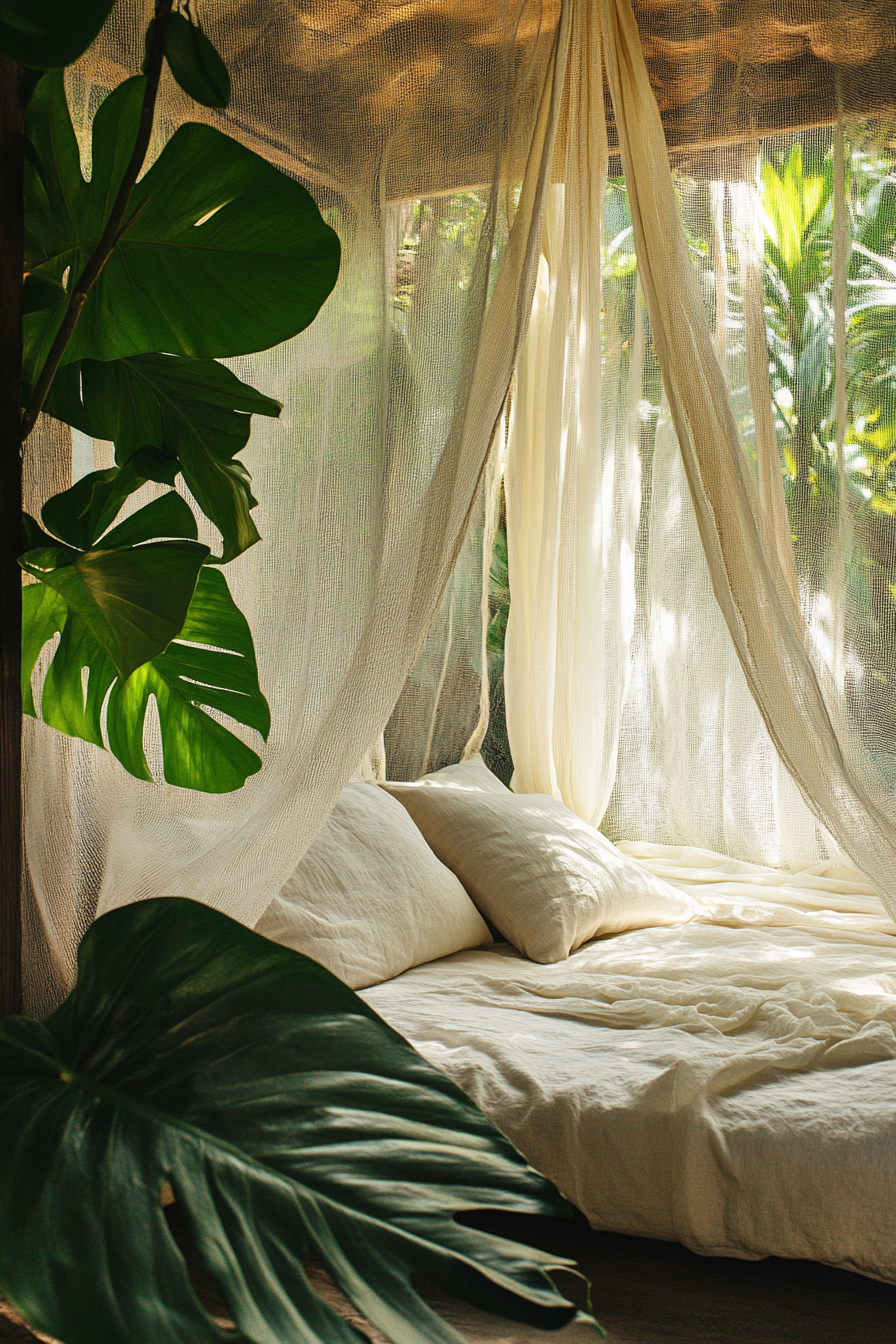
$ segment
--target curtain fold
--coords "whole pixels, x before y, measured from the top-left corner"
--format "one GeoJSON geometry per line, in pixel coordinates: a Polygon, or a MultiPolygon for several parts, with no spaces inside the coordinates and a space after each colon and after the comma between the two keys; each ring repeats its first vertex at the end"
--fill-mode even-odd
{"type": "MultiPolygon", "coordinates": [[[[861,667],[848,655],[843,610],[856,620],[854,597],[837,613],[837,599],[855,579],[845,457],[843,313],[846,301],[842,192],[843,152],[834,153],[834,254],[832,287],[812,299],[820,333],[810,356],[833,362],[837,428],[830,450],[839,474],[826,509],[837,518],[829,545],[797,500],[788,520],[779,442],[782,411],[771,399],[756,171],[739,148],[692,155],[676,188],[658,109],[629,0],[579,6],[569,69],[605,66],[618,138],[627,218],[606,223],[603,243],[604,289],[593,266],[588,293],[576,287],[599,233],[566,228],[560,260],[550,214],[532,332],[520,364],[508,472],[508,525],[511,594],[506,691],[516,787],[559,793],[571,807],[620,838],[704,845],[760,861],[799,865],[833,853],[867,874],[892,915],[896,910],[896,820],[886,724],[879,752],[869,745],[870,721],[860,722],[861,667]],[[586,425],[550,407],[563,402],[556,371],[582,331],[563,314],[562,304],[605,314],[602,343],[590,332],[593,377],[601,381],[586,425]],[[611,360],[615,313],[606,276],[618,295],[627,252],[646,298],[651,338],[644,379],[638,385],[631,302],[623,341],[627,374],[611,360]],[[627,418],[620,408],[625,380],[627,407],[643,419],[611,473],[585,500],[563,497],[578,443],[588,438],[597,460],[606,461],[627,418]],[[795,527],[825,573],[812,583],[796,562],[790,534],[795,527]],[[596,539],[608,539],[607,514],[618,528],[612,563],[605,568],[596,539]],[[632,571],[641,606],[633,624],[627,600],[632,571]],[[582,660],[572,678],[565,643],[576,643],[582,660]],[[664,393],[646,395],[655,358],[664,393]],[[572,753],[590,781],[582,787],[567,765],[572,753]],[[733,220],[734,246],[723,237],[727,210],[733,220]],[[703,210],[707,227],[693,231],[693,218],[703,210]]],[[[568,221],[593,185],[577,174],[572,130],[557,150],[564,216],[568,221]]],[[[597,79],[569,85],[569,128],[603,116],[603,91],[597,79]]],[[[613,178],[602,207],[606,222],[616,209],[613,178]]],[[[864,684],[878,675],[869,659],[864,684]]]]}
{"type": "Polygon", "coordinates": [[[758,499],[731,406],[728,388],[714,353],[701,294],[687,252],[659,114],[650,85],[632,12],[627,0],[605,0],[606,63],[634,229],[635,248],[651,321],[651,329],[715,594],[750,688],[776,749],[811,810],[859,870],[868,874],[891,915],[896,913],[896,814],[883,776],[878,776],[849,723],[832,674],[813,654],[806,625],[777,553],[766,548],[758,521],[758,499]]]}
{"type": "Polygon", "coordinates": [[[546,211],[542,256],[530,329],[517,372],[512,408],[506,475],[508,558],[512,598],[506,640],[505,685],[509,744],[514,763],[514,789],[554,793],[590,821],[602,817],[612,789],[634,614],[634,554],[640,487],[631,446],[637,435],[637,418],[628,411],[625,338],[609,318],[604,325],[601,275],[608,154],[600,59],[600,13],[597,6],[578,4],[573,11],[563,142],[557,156],[563,181],[553,184],[546,211]]]}
{"type": "Polygon", "coordinates": [[[479,490],[466,535],[441,602],[384,731],[384,779],[415,780],[427,773],[479,753],[489,725],[489,691],[487,649],[489,610],[489,571],[499,512],[499,456],[496,444],[490,453],[486,472],[479,490]]]}
{"type": "MultiPolygon", "coordinates": [[[[285,403],[281,420],[256,425],[245,458],[253,476],[263,542],[225,571],[255,636],[262,686],[271,701],[274,725],[261,772],[234,795],[208,796],[132,779],[106,754],[36,723],[28,734],[26,838],[30,879],[60,980],[71,980],[73,957],[71,905],[81,930],[96,913],[142,898],[173,893],[203,900],[252,925],[298,862],[341,789],[381,734],[451,578],[469,526],[530,306],[564,70],[568,26],[554,0],[501,0],[481,22],[446,27],[430,5],[410,17],[379,1],[360,10],[317,9],[310,25],[300,7],[278,6],[247,26],[247,9],[221,4],[208,8],[209,31],[234,73],[234,100],[226,115],[189,107],[170,80],[161,91],[159,140],[187,116],[205,116],[306,181],[344,244],[339,286],[309,331],[273,351],[231,362],[238,375],[285,403]],[[401,88],[395,86],[395,42],[409,22],[408,35],[427,56],[402,69],[401,88]],[[464,132],[464,108],[445,96],[470,80],[485,114],[464,132]],[[58,799],[71,795],[72,807],[63,817],[58,799]]],[[[96,49],[70,74],[69,93],[84,131],[107,87],[140,64],[145,5],[117,5],[96,49]]],[[[29,990],[33,1004],[56,991],[39,971],[29,990]]]]}

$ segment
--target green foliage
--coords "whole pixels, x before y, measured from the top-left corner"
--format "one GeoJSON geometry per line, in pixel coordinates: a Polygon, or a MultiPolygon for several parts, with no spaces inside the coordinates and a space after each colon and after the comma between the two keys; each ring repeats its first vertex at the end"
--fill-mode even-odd
{"type": "Polygon", "coordinates": [[[222,572],[202,567],[186,616],[177,626],[177,638],[126,677],[120,676],[113,660],[77,607],[67,605],[62,594],[33,585],[24,589],[23,696],[27,713],[36,714],[30,679],[43,647],[59,633],[60,639],[42,684],[41,718],[57,730],[109,749],[132,775],[148,781],[153,779],[143,752],[144,729],[151,696],[158,706],[165,782],[216,794],[237,789],[262,766],[258,755],[201,707],[218,711],[267,737],[271,715],[260,689],[252,639],[247,622],[233,600],[222,572]],[[104,738],[102,710],[106,704],[104,738]]]}
{"type": "Polygon", "coordinates": [[[75,61],[94,40],[112,8],[115,0],[28,0],[4,0],[0,12],[0,53],[21,64],[35,69],[46,70],[60,68],[75,61]]]}
{"type": "Polygon", "coordinates": [[[880,740],[891,741],[894,728],[892,689],[896,679],[892,635],[896,614],[893,581],[896,576],[896,365],[892,352],[896,329],[896,268],[891,257],[896,235],[896,186],[889,154],[868,152],[858,140],[846,146],[844,193],[847,259],[845,468],[845,492],[841,491],[834,398],[833,303],[833,149],[831,133],[814,133],[781,152],[763,167],[763,204],[770,221],[766,242],[766,308],[774,395],[783,432],[785,483],[799,573],[809,592],[824,590],[841,525],[847,528],[853,551],[847,557],[850,609],[845,626],[845,642],[858,650],[856,662],[864,671],[859,719],[876,755],[880,740]]]}
{"type": "Polygon", "coordinates": [[[250,512],[256,504],[247,470],[234,457],[248,443],[252,413],[277,418],[281,405],[244,383],[222,365],[210,360],[192,360],[170,355],[148,354],[114,361],[83,360],[60,368],[47,403],[47,411],[93,437],[114,441],[117,461],[124,466],[145,446],[159,449],[156,471],[148,470],[149,478],[171,483],[179,471],[206,516],[219,528],[224,542],[222,561],[229,561],[260,539],[250,512]]]}
{"type": "Polygon", "coordinates": [[[830,158],[826,156],[817,166],[804,162],[803,144],[796,140],[778,167],[768,160],[762,163],[763,203],[767,221],[766,238],[767,259],[794,296],[818,285],[829,261],[830,249],[830,211],[833,188],[833,176],[830,158]]]}
{"type": "MultiPolygon", "coordinates": [[[[101,538],[118,514],[125,500],[145,483],[146,478],[135,470],[132,462],[123,470],[113,468],[88,474],[69,489],[52,497],[42,506],[41,517],[44,525],[53,533],[71,546],[88,550],[101,538]]],[[[184,529],[170,534],[196,538],[195,522],[188,510],[181,510],[171,518],[184,529]]]]}
{"type": "Polygon", "coordinates": [[[790,478],[800,483],[798,491],[817,473],[817,447],[831,431],[833,387],[832,334],[830,319],[830,283],[833,204],[833,174],[830,154],[820,156],[798,140],[780,154],[778,163],[766,159],[762,166],[762,203],[766,215],[765,270],[767,325],[775,391],[787,387],[787,396],[777,398],[778,407],[787,409],[790,433],[785,453],[790,478]]]}
{"type": "Polygon", "coordinates": [[[486,638],[486,645],[489,662],[490,676],[493,666],[496,672],[503,672],[503,660],[510,601],[506,526],[501,526],[496,531],[489,571],[489,619],[486,638]]]}
{"type": "Polygon", "coordinates": [[[59,534],[80,541],[90,549],[80,550],[47,537],[46,544],[31,548],[19,560],[25,571],[57,592],[68,609],[79,617],[121,677],[127,678],[139,667],[163,651],[183,626],[203,563],[210,550],[196,541],[196,522],[187,504],[173,491],[150,503],[99,539],[85,520],[92,516],[93,483],[87,478],[72,490],[54,498],[48,518],[66,521],[59,534]],[[65,504],[76,504],[89,493],[91,502],[81,514],[65,520],[65,504]],[[193,539],[157,541],[158,537],[184,537],[193,539]]]}
{"type": "Polygon", "coordinates": [[[23,291],[23,314],[41,311],[59,305],[66,300],[66,289],[60,283],[45,275],[26,274],[24,278],[23,291]]]}
{"type": "Polygon", "coordinates": [[[363,1337],[313,1293],[302,1263],[313,1253],[357,1308],[395,1344],[460,1344],[458,1335],[417,1296],[411,1276],[422,1275],[484,1309],[543,1328],[560,1328],[577,1315],[544,1272],[562,1261],[458,1224],[452,1215],[467,1208],[497,1207],[535,1213],[565,1214],[567,1204],[446,1076],[430,1066],[356,995],[321,966],[194,902],[165,897],[115,910],[97,921],[81,943],[77,986],[46,1023],[7,1017],[0,1030],[0,1288],[35,1327],[69,1344],[200,1344],[225,1338],[197,1300],[158,1201],[165,1181],[173,1188],[200,1257],[218,1281],[244,1344],[361,1344],[363,1337]]]}
{"type": "Polygon", "coordinates": [[[508,786],[513,774],[513,764],[507,731],[504,678],[506,632],[510,608],[510,597],[505,506],[502,488],[501,497],[501,515],[493,546],[489,574],[489,619],[486,636],[487,668],[489,695],[489,725],[482,747],[482,756],[489,768],[508,786]]]}
{"type": "MultiPolygon", "coordinates": [[[[836,130],[827,127],[764,140],[761,164],[765,317],[771,388],[796,565],[804,597],[822,623],[826,589],[843,579],[831,572],[841,537],[847,541],[845,594],[839,609],[845,646],[846,690],[869,751],[877,758],[896,738],[896,411],[896,189],[891,128],[852,124],[846,132],[843,157],[847,295],[843,483],[838,458],[835,387],[833,262],[836,130]]],[[[744,242],[730,213],[724,217],[724,239],[717,238],[712,191],[708,179],[679,177],[678,187],[691,256],[711,316],[717,298],[719,248],[727,251],[726,331],[733,404],[751,453],[753,410],[742,361],[745,352],[743,295],[738,277],[744,242]]],[[[634,276],[626,274],[628,215],[623,181],[610,181],[605,202],[604,315],[605,360],[618,359],[630,346],[635,310],[634,276]]],[[[657,408],[662,394],[655,358],[648,347],[642,384],[644,410],[657,408]]],[[[649,466],[655,418],[645,413],[641,435],[642,460],[649,466]]],[[[612,370],[621,384],[626,372],[623,357],[612,370]]],[[[645,491],[644,512],[651,508],[650,491],[645,491]]],[[[727,193],[728,210],[737,188],[727,193]]]]}
{"type": "MultiPolygon", "coordinates": [[[[268,349],[308,326],[335,284],[339,263],[339,243],[306,190],[260,157],[210,126],[187,124],[179,128],[133,191],[131,217],[85,304],[63,362],[85,359],[110,360],[160,351],[204,360],[268,349]]],[[[94,120],[91,181],[84,182],[61,74],[49,74],[40,81],[28,107],[29,162],[27,167],[26,270],[57,281],[79,276],[97,246],[132,147],[144,89],[143,76],[124,81],[101,105],[94,120]]],[[[30,314],[26,320],[25,380],[33,384],[63,317],[62,306],[30,314]]]]}
{"type": "MultiPolygon", "coordinates": [[[[229,104],[231,89],[229,73],[221,57],[198,25],[176,11],[170,15],[166,32],[164,52],[173,76],[177,82],[193,100],[207,107],[224,108],[229,104]]],[[[155,22],[149,25],[146,40],[147,53],[151,46],[155,22]]]]}
{"type": "Polygon", "coordinates": [[[237,456],[249,440],[252,415],[279,416],[281,405],[238,379],[215,360],[268,348],[304,330],[334,286],[339,268],[340,244],[303,187],[209,125],[186,124],[175,133],[149,171],[136,183],[163,54],[185,92],[208,107],[227,106],[231,80],[219,55],[193,19],[161,2],[147,36],[144,74],[127,80],[106,97],[93,120],[90,181],[85,181],[61,71],[38,80],[27,113],[24,369],[25,395],[50,414],[94,437],[114,441],[117,468],[90,476],[43,506],[45,533],[29,518],[22,567],[53,593],[25,592],[24,671],[27,711],[36,712],[29,679],[45,644],[60,635],[41,691],[41,717],[52,726],[108,749],[138,778],[152,778],[143,754],[143,732],[151,700],[158,709],[166,782],[213,792],[239,788],[261,765],[258,755],[202,708],[219,711],[267,736],[271,718],[259,686],[252,637],[222,578],[199,572],[211,553],[197,541],[197,524],[186,502],[169,493],[106,533],[128,496],[149,481],[173,486],[179,474],[223,540],[217,563],[228,563],[259,540],[249,473],[237,456]]]}

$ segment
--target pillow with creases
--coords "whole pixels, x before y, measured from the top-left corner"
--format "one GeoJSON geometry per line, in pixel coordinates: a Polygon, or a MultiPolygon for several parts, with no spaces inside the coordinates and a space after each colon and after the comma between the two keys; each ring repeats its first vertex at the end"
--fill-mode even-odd
{"type": "Polygon", "coordinates": [[[359,782],[348,784],[295,871],[255,927],[262,935],[312,957],[356,990],[382,982],[418,964],[493,942],[487,927],[457,877],[443,865],[421,835],[407,811],[375,784],[359,782]]]}
{"type": "Polygon", "coordinates": [[[549,963],[565,959],[580,944],[595,937],[632,929],[685,922],[698,912],[698,905],[620,851],[602,834],[551,796],[485,789],[431,786],[444,771],[412,784],[384,783],[379,786],[402,803],[439,859],[459,878],[477,907],[502,935],[533,962],[549,963]]]}

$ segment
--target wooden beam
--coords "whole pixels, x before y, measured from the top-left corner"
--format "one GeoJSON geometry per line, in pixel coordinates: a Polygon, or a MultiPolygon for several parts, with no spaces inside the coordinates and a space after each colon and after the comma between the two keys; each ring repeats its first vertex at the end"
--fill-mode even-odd
{"type": "Polygon", "coordinates": [[[20,685],[21,637],[21,571],[16,560],[21,551],[22,458],[21,453],[21,401],[23,226],[23,73],[20,67],[0,56],[0,1015],[22,1012],[22,925],[21,902],[22,864],[22,711],[20,685]]]}

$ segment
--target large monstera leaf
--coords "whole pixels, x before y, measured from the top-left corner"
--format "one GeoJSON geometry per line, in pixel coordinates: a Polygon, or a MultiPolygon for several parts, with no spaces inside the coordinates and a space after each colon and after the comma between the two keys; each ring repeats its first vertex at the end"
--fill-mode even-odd
{"type": "Polygon", "coordinates": [[[262,767],[260,757],[247,744],[205,711],[204,707],[220,712],[266,737],[270,730],[270,709],[260,689],[252,636],[244,616],[234,602],[222,572],[203,567],[179,637],[124,679],[76,609],[70,608],[54,590],[34,585],[23,590],[22,690],[25,712],[38,717],[31,682],[40,652],[58,633],[60,637],[43,681],[39,717],[59,731],[109,749],[130,774],[147,781],[153,780],[144,752],[144,731],[151,698],[157,703],[165,782],[208,793],[233,792],[262,767]]]}
{"type": "MultiPolygon", "coordinates": [[[[85,302],[64,360],[114,359],[161,351],[205,360],[269,349],[310,324],[335,284],[339,266],[340,244],[305,189],[260,157],[209,125],[187,124],[179,128],[133,191],[128,219],[113,252],[85,302]]],[[[43,280],[72,286],[96,248],[135,141],[145,81],[142,75],[124,82],[103,102],[93,122],[91,180],[85,183],[61,73],[53,72],[40,79],[27,108],[29,151],[26,166],[26,271],[43,280]]],[[[25,320],[25,382],[33,384],[61,320],[66,301],[29,313],[25,320]]]]}
{"type": "MultiPolygon", "coordinates": [[[[66,607],[85,625],[100,652],[124,679],[164,650],[184,626],[202,566],[211,551],[197,541],[196,521],[187,503],[173,491],[150,503],[100,537],[93,530],[105,526],[106,514],[101,511],[98,520],[93,511],[98,494],[115,499],[115,488],[122,474],[114,470],[90,474],[69,490],[49,500],[41,513],[45,524],[55,527],[56,537],[32,535],[30,548],[19,559],[27,573],[55,591],[66,607]]],[[[38,529],[29,518],[31,534],[38,529]]]]}
{"type": "Polygon", "coordinates": [[[266,940],[207,907],[178,898],[161,898],[116,910],[99,919],[81,944],[77,985],[66,1002],[44,1023],[9,1017],[0,1024],[0,1288],[35,1327],[69,1344],[222,1344],[361,1344],[363,1337],[313,1293],[302,1262],[313,1253],[357,1308],[395,1344],[460,1344],[459,1336],[417,1296],[410,1277],[419,1274],[489,1311],[546,1328],[560,1328],[576,1315],[544,1272],[562,1261],[456,1223],[454,1213],[483,1206],[557,1215],[569,1207],[454,1084],[428,1064],[349,989],[312,960],[266,940]],[[218,1279],[237,1329],[225,1335],[197,1302],[159,1202],[166,1181],[173,1189],[200,1258],[218,1279]]]}
{"type": "Polygon", "coordinates": [[[115,442],[116,460],[125,466],[147,447],[158,449],[156,479],[170,482],[180,471],[200,507],[222,533],[224,563],[236,557],[261,538],[250,513],[256,504],[248,471],[236,457],[249,440],[252,413],[277,418],[282,409],[279,403],[239,380],[230,370],[212,360],[196,360],[162,354],[148,354],[112,361],[83,360],[63,367],[56,376],[45,408],[50,414],[92,436],[115,442]]]}
{"type": "Polygon", "coordinates": [[[26,516],[27,550],[19,562],[40,583],[23,591],[22,691],[25,712],[38,717],[31,680],[44,647],[59,635],[42,684],[40,717],[55,729],[109,749],[133,776],[152,781],[142,742],[151,699],[158,707],[164,778],[169,783],[206,792],[233,792],[262,767],[258,754],[205,710],[216,710],[268,737],[271,712],[260,689],[252,635],[220,571],[204,568],[210,550],[194,540],[169,540],[196,537],[196,522],[187,503],[173,491],[159,497],[109,529],[126,498],[146,482],[140,471],[164,475],[165,459],[151,446],[137,452],[126,466],[92,473],[46,502],[40,515],[51,537],[26,516]]]}

